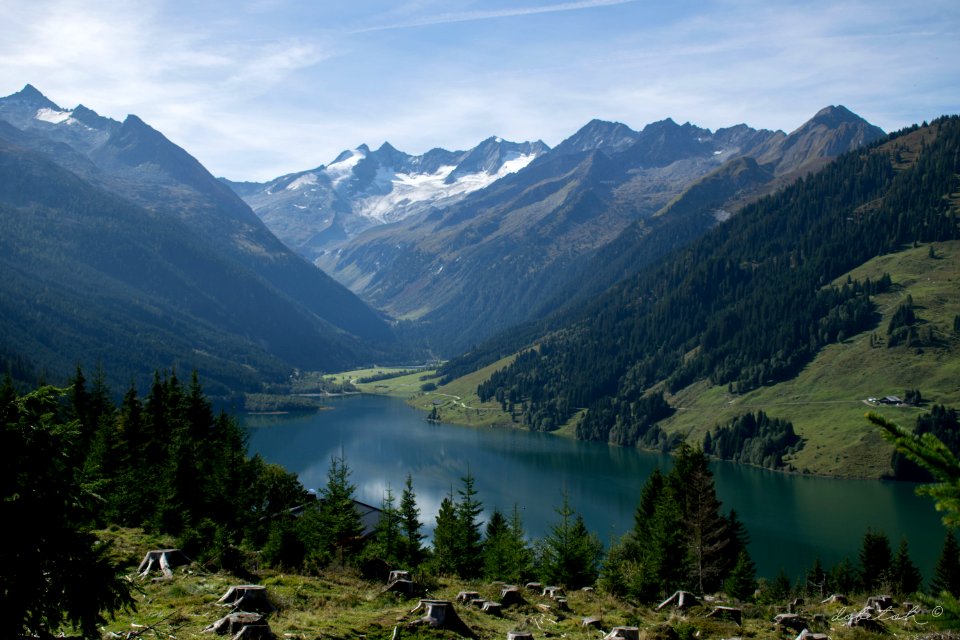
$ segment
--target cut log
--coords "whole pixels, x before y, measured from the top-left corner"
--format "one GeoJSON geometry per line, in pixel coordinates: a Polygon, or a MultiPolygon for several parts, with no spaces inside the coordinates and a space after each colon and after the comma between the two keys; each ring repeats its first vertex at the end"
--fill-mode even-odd
{"type": "Polygon", "coordinates": [[[742,610],[737,608],[724,606],[716,606],[711,613],[706,616],[707,617],[730,620],[734,622],[739,626],[742,626],[742,610]]]}
{"type": "Polygon", "coordinates": [[[235,611],[244,611],[266,613],[271,613],[277,609],[268,599],[265,587],[257,585],[236,585],[230,587],[226,593],[217,601],[218,605],[230,608],[235,611]]]}
{"type": "Polygon", "coordinates": [[[215,633],[219,635],[235,635],[245,626],[268,626],[263,615],[257,613],[247,612],[230,613],[202,630],[203,633],[215,633]]]}
{"type": "Polygon", "coordinates": [[[604,635],[604,640],[639,640],[639,627],[614,627],[612,631],[605,636],[604,635]]]}
{"type": "Polygon", "coordinates": [[[145,577],[151,572],[155,570],[160,570],[165,577],[169,578],[173,576],[172,570],[179,566],[189,565],[192,561],[179,549],[163,549],[159,550],[148,551],[138,568],[139,577],[145,577]]]}
{"type": "Polygon", "coordinates": [[[679,609],[684,609],[698,605],[700,601],[692,594],[685,591],[678,591],[661,603],[656,609],[658,611],[668,606],[673,606],[679,609]]]}
{"type": "Polygon", "coordinates": [[[410,571],[398,570],[394,570],[390,571],[387,582],[392,583],[398,580],[404,580],[411,581],[412,579],[410,571]]]}

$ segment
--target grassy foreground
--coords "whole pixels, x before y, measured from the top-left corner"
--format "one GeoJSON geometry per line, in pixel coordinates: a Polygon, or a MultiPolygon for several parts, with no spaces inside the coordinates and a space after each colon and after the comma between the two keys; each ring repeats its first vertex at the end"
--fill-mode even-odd
{"type": "MultiPolygon", "coordinates": [[[[137,563],[149,549],[168,548],[171,541],[144,535],[142,531],[121,529],[101,532],[101,537],[114,541],[114,551],[135,587],[136,612],[123,612],[103,628],[104,637],[133,637],[178,639],[211,638],[202,630],[230,612],[216,602],[232,585],[257,584],[266,587],[268,597],[277,609],[267,620],[276,637],[296,639],[329,638],[462,638],[452,631],[405,626],[424,614],[412,612],[420,600],[383,592],[384,584],[361,579],[353,569],[331,569],[316,577],[265,571],[239,578],[223,572],[211,572],[196,564],[176,569],[172,578],[136,576],[137,563]]],[[[684,611],[667,608],[658,612],[653,606],[631,604],[596,592],[579,591],[567,594],[569,611],[560,611],[556,602],[536,591],[523,589],[526,603],[505,608],[502,618],[483,613],[478,607],[457,602],[460,591],[477,591],[483,599],[499,600],[501,585],[430,578],[430,588],[424,597],[452,601],[458,616],[479,639],[505,639],[509,631],[530,631],[535,638],[599,639],[616,626],[638,626],[644,639],[725,638],[795,638],[800,631],[778,629],[773,618],[786,610],[786,603],[765,606],[725,602],[721,599],[684,611]],[[731,621],[705,617],[719,604],[738,606],[743,610],[742,626],[731,621]],[[581,622],[587,617],[600,617],[600,629],[583,626],[581,622]]],[[[855,597],[846,609],[836,603],[799,605],[798,609],[811,631],[825,633],[835,640],[880,637],[872,633],[843,626],[850,613],[859,611],[863,604],[855,597]]],[[[935,603],[929,604],[930,614],[899,620],[889,616],[884,622],[889,637],[920,638],[960,638],[935,632],[958,623],[947,615],[933,615],[935,603]]]]}

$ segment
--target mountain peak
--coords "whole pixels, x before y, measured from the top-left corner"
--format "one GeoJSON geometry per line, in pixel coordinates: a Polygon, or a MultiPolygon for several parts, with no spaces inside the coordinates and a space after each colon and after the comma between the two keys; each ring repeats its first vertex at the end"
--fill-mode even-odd
{"type": "Polygon", "coordinates": [[[22,90],[10,96],[8,98],[39,108],[47,108],[59,111],[60,107],[50,100],[31,84],[27,83],[22,90]]]}

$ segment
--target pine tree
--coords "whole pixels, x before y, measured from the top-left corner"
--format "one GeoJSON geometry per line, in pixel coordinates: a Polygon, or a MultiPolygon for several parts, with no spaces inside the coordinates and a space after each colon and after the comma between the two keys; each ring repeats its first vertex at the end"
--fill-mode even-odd
{"type": "Polygon", "coordinates": [[[64,624],[76,626],[84,637],[99,637],[104,612],[110,614],[133,605],[129,584],[121,577],[112,563],[109,545],[99,544],[88,528],[93,518],[93,502],[81,486],[79,475],[83,453],[78,446],[80,435],[77,421],[62,422],[56,417],[64,391],[50,387],[42,387],[19,398],[5,390],[0,394],[9,404],[0,408],[4,421],[0,426],[0,447],[4,452],[4,462],[0,469],[0,485],[4,491],[0,504],[0,521],[10,524],[0,549],[0,601],[4,610],[0,620],[0,637],[9,638],[28,636],[50,637],[64,624]]]}
{"type": "Polygon", "coordinates": [[[890,574],[895,592],[902,595],[907,595],[912,594],[918,591],[922,583],[922,576],[919,570],[913,563],[910,557],[909,552],[907,539],[902,537],[898,549],[893,559],[890,574]]]}
{"type": "Polygon", "coordinates": [[[399,511],[402,533],[402,548],[401,559],[403,563],[410,567],[414,567],[420,564],[424,557],[424,551],[422,545],[425,535],[421,533],[422,525],[420,521],[420,510],[417,505],[412,480],[412,476],[408,473],[401,497],[399,511]]]}
{"type": "Polygon", "coordinates": [[[480,575],[483,565],[481,523],[479,519],[483,509],[482,504],[476,497],[475,478],[469,470],[462,480],[463,486],[458,492],[459,500],[456,506],[456,515],[458,523],[458,540],[456,549],[455,564],[457,574],[464,578],[472,578],[480,575]]]}
{"type": "Polygon", "coordinates": [[[332,457],[325,487],[321,488],[319,514],[323,529],[322,545],[336,550],[339,561],[343,563],[346,556],[358,548],[363,531],[363,527],[354,503],[355,487],[349,480],[351,472],[342,453],[339,457],[332,457]]]}
{"type": "Polygon", "coordinates": [[[568,494],[564,490],[562,505],[556,510],[561,519],[550,527],[550,531],[542,542],[541,567],[544,579],[552,584],[576,589],[593,584],[597,580],[602,552],[602,545],[597,537],[587,530],[582,515],[575,513],[569,503],[568,494]]]}
{"type": "Polygon", "coordinates": [[[510,527],[506,518],[499,509],[495,509],[487,522],[483,554],[484,566],[483,572],[485,577],[492,580],[510,581],[507,575],[509,573],[511,560],[509,552],[510,538],[510,527]]]}
{"type": "Polygon", "coordinates": [[[890,581],[890,571],[892,563],[892,553],[888,538],[884,532],[874,532],[868,528],[863,538],[861,549],[859,553],[859,581],[862,589],[866,591],[873,591],[882,587],[890,581]]]}
{"type": "Polygon", "coordinates": [[[827,573],[823,567],[819,556],[817,556],[812,567],[807,572],[805,577],[806,583],[805,593],[812,593],[822,600],[826,595],[826,591],[828,590],[829,578],[827,573]]]}
{"type": "Polygon", "coordinates": [[[385,491],[381,504],[381,511],[380,518],[374,530],[372,538],[365,553],[369,553],[393,566],[398,565],[401,552],[401,520],[400,515],[395,505],[395,500],[392,490],[388,485],[385,491]]]}
{"type": "Polygon", "coordinates": [[[436,518],[436,524],[433,536],[434,557],[433,562],[436,572],[442,575],[452,575],[456,573],[457,550],[460,537],[459,528],[460,524],[456,512],[456,506],[452,491],[442,499],[436,518]]]}
{"type": "Polygon", "coordinates": [[[936,564],[930,590],[936,595],[946,590],[955,597],[960,597],[960,549],[953,531],[948,529],[945,538],[941,553],[936,564]]]}
{"type": "Polygon", "coordinates": [[[744,601],[752,599],[757,587],[754,564],[745,550],[740,552],[737,563],[733,570],[724,582],[724,589],[727,594],[739,600],[744,601]]]}
{"type": "Polygon", "coordinates": [[[712,473],[709,469],[709,460],[703,452],[683,444],[678,450],[675,465],[666,479],[673,487],[678,497],[683,516],[684,542],[688,556],[687,563],[689,582],[700,593],[707,593],[718,588],[729,564],[726,549],[731,539],[727,521],[720,512],[721,504],[717,497],[712,473]]]}

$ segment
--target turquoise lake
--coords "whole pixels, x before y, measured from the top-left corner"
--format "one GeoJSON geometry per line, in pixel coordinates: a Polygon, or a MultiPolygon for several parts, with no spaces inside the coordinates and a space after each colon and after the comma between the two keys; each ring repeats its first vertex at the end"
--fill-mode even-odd
{"type": "MultiPolygon", "coordinates": [[[[470,427],[427,423],[423,413],[394,398],[360,395],[328,400],[328,409],[307,415],[256,415],[243,418],[250,432],[250,450],[296,474],[308,489],[323,487],[331,458],[344,453],[360,500],[379,507],[387,486],[398,496],[410,472],[426,529],[431,530],[442,496],[461,487],[461,479],[470,469],[487,514],[496,507],[508,514],[518,505],[529,536],[542,537],[557,518],[555,511],[566,489],[571,503],[605,544],[629,530],[643,483],[654,468],[669,469],[668,456],[520,430],[470,427]]],[[[928,581],[942,546],[945,531],[930,500],[914,495],[915,484],[818,478],[779,473],[717,461],[712,467],[724,512],[735,509],[751,535],[750,552],[761,576],[772,577],[782,567],[794,581],[819,557],[827,567],[848,556],[854,563],[866,528],[886,532],[895,551],[902,536],[908,537],[912,558],[928,581]]]]}

